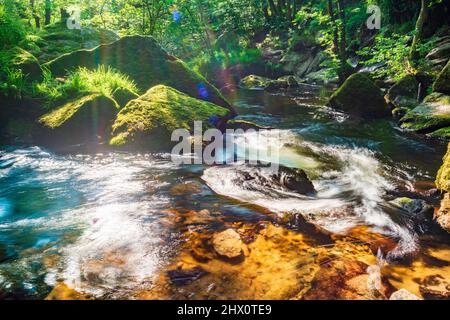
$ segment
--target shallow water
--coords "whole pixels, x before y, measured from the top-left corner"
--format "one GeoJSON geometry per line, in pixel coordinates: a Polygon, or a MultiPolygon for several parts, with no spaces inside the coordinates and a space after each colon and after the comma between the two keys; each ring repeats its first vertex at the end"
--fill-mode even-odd
{"type": "MultiPolygon", "coordinates": [[[[237,172],[253,169],[244,164],[211,167],[174,165],[167,154],[106,153],[93,155],[59,154],[37,147],[3,147],[0,151],[0,298],[45,298],[58,283],[63,283],[79,292],[98,298],[126,298],[154,287],[163,271],[187,254],[186,239],[196,234],[209,234],[231,224],[242,223],[254,225],[273,216],[301,213],[309,221],[334,234],[345,235],[356,227],[369,226],[370,230],[394,241],[396,246],[389,254],[392,259],[414,253],[418,261],[424,257],[416,252],[429,251],[431,247],[439,251],[444,261],[450,261],[448,236],[426,243],[405,221],[397,219],[385,208],[388,204],[390,191],[430,188],[445,151],[445,145],[403,132],[388,120],[355,120],[323,106],[321,88],[305,86],[301,91],[287,94],[271,95],[261,91],[238,91],[229,98],[237,105],[242,118],[277,128],[265,133],[270,139],[267,145],[258,147],[279,149],[283,165],[303,168],[312,179],[318,193],[313,197],[300,196],[281,190],[264,189],[250,192],[234,182],[233,177],[237,172]],[[205,220],[194,215],[206,209],[209,214],[205,220]]],[[[404,271],[391,266],[387,276],[395,275],[395,284],[403,284],[417,293],[417,286],[408,284],[417,272],[426,274],[423,267],[404,271]]],[[[276,245],[257,240],[269,256],[302,257],[291,245],[276,245]]],[[[275,294],[252,296],[257,282],[250,281],[247,288],[240,285],[241,294],[227,297],[283,298],[275,294]]],[[[316,242],[315,234],[298,233],[289,237],[316,242]]],[[[226,263],[214,260],[210,270],[223,269],[226,263]]],[[[252,270],[251,261],[259,259],[248,256],[247,269],[252,270]]],[[[291,288],[293,279],[287,276],[285,286],[291,288]]],[[[288,265],[284,271],[294,273],[295,266],[288,265]]],[[[278,272],[267,266],[265,273],[278,272]]],[[[200,285],[190,290],[202,290],[200,285]]],[[[252,139],[251,134],[241,138],[252,139]]],[[[217,293],[215,297],[226,297],[217,293]]]]}

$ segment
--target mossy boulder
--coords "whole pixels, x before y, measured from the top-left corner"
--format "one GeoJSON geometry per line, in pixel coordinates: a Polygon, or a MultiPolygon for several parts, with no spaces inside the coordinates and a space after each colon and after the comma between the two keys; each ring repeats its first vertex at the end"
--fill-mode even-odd
{"type": "Polygon", "coordinates": [[[272,81],[273,80],[265,77],[254,75],[250,75],[240,80],[239,86],[244,89],[255,90],[259,90],[266,89],[272,81]]]}
{"type": "Polygon", "coordinates": [[[408,75],[404,77],[388,90],[388,92],[385,97],[388,102],[394,106],[394,108],[407,108],[411,109],[418,105],[417,97],[419,90],[419,83],[414,76],[408,75]]]}
{"type": "Polygon", "coordinates": [[[437,176],[436,181],[436,185],[439,190],[447,192],[450,192],[450,144],[449,144],[447,153],[446,154],[443,159],[443,164],[439,170],[437,176]]]}
{"type": "Polygon", "coordinates": [[[32,54],[25,50],[19,47],[15,47],[5,52],[4,51],[0,57],[1,68],[5,68],[3,67],[19,70],[21,70],[24,76],[26,76],[28,80],[33,81],[41,81],[43,78],[43,72],[39,63],[37,59],[32,54]]]}
{"type": "Polygon", "coordinates": [[[358,73],[349,77],[344,83],[331,97],[327,105],[331,107],[357,116],[368,117],[380,117],[389,115],[389,110],[383,96],[382,92],[366,74],[358,73]]]}
{"type": "Polygon", "coordinates": [[[449,61],[442,71],[439,74],[434,84],[433,85],[433,91],[448,94],[450,94],[450,61],[449,61]]]}
{"type": "Polygon", "coordinates": [[[439,93],[432,93],[431,95],[427,96],[421,104],[406,114],[400,121],[402,128],[423,134],[429,134],[437,138],[441,134],[446,134],[447,129],[446,128],[450,126],[450,96],[439,93]]]}
{"type": "Polygon", "coordinates": [[[170,142],[172,132],[177,129],[186,129],[192,132],[194,121],[203,121],[203,128],[207,129],[205,123],[207,123],[209,118],[216,115],[223,116],[228,113],[228,109],[222,107],[214,104],[191,97],[173,88],[163,85],[157,85],[148,90],[145,94],[136,99],[129,102],[119,113],[113,127],[113,137],[109,143],[114,146],[131,146],[141,148],[155,148],[166,147],[170,142]]]}
{"type": "Polygon", "coordinates": [[[97,93],[95,93],[76,98],[40,117],[38,121],[43,128],[42,135],[39,139],[45,144],[54,145],[63,145],[67,146],[77,144],[97,144],[106,142],[110,139],[111,127],[119,111],[119,107],[113,99],[97,93]]]}
{"type": "Polygon", "coordinates": [[[69,72],[81,66],[90,69],[95,69],[100,65],[108,66],[128,76],[135,81],[140,90],[145,90],[159,84],[170,86],[188,95],[220,105],[225,107],[231,109],[230,105],[216,88],[208,83],[204,77],[188,68],[184,62],[170,55],[158,45],[156,41],[151,37],[143,36],[130,36],[122,38],[114,43],[102,45],[96,48],[88,50],[80,50],[62,56],[46,64],[55,76],[64,76],[69,72]]]}

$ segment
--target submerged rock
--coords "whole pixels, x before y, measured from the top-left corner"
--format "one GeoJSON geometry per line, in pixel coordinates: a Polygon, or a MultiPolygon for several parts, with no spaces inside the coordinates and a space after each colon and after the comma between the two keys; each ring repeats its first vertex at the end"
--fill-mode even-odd
{"type": "MultiPolygon", "coordinates": [[[[113,137],[109,143],[114,146],[125,146],[146,147],[158,148],[167,146],[170,142],[172,132],[177,129],[186,129],[192,132],[194,121],[201,121],[206,122],[211,116],[223,116],[227,114],[229,110],[209,102],[199,100],[189,96],[173,88],[161,84],[150,89],[143,95],[129,102],[119,113],[113,127],[113,137]]],[[[207,129],[205,125],[203,129],[207,129]]]]}
{"type": "Polygon", "coordinates": [[[179,269],[171,270],[167,272],[167,276],[169,277],[171,283],[176,286],[183,286],[188,284],[198,279],[207,274],[207,272],[200,267],[197,266],[190,269],[186,269],[180,268],[179,269]]]}
{"type": "Polygon", "coordinates": [[[344,111],[357,116],[368,117],[377,117],[386,116],[389,114],[389,110],[383,96],[382,92],[366,74],[358,73],[349,77],[344,83],[331,97],[328,103],[328,106],[344,111]]]}
{"type": "Polygon", "coordinates": [[[232,229],[228,229],[220,233],[214,234],[212,241],[215,251],[220,255],[231,259],[239,257],[242,253],[243,245],[240,235],[232,229]]]}
{"type": "Polygon", "coordinates": [[[389,300],[423,300],[411,293],[408,290],[404,289],[400,289],[392,294],[389,300]]]}
{"type": "MultiPolygon", "coordinates": [[[[439,74],[434,84],[433,85],[433,91],[448,94],[450,95],[450,60],[447,64],[439,74]]],[[[450,48],[450,43],[449,46],[450,48]]]]}
{"type": "Polygon", "coordinates": [[[128,36],[110,44],[105,44],[90,50],[81,50],[66,54],[46,64],[47,67],[51,70],[53,75],[61,77],[65,76],[67,71],[71,71],[79,67],[84,67],[91,70],[96,69],[100,65],[108,66],[128,76],[135,81],[138,87],[142,90],[146,90],[153,86],[161,84],[172,87],[186,94],[199,99],[208,101],[227,108],[231,109],[230,105],[216,88],[208,83],[206,79],[199,74],[188,68],[186,64],[182,61],[164,51],[152,37],[142,36],[128,36]]]}
{"type": "Polygon", "coordinates": [[[419,199],[412,199],[404,197],[402,198],[398,198],[392,201],[391,200],[391,204],[405,213],[406,218],[413,223],[415,230],[420,233],[425,233],[433,229],[435,225],[433,221],[433,216],[434,208],[426,203],[426,201],[419,199]]]}
{"type": "Polygon", "coordinates": [[[83,143],[96,143],[107,142],[110,136],[111,130],[111,126],[119,111],[119,107],[113,99],[99,94],[92,94],[79,98],[77,98],[50,112],[42,116],[39,121],[45,130],[40,139],[45,143],[67,145],[83,143]]]}
{"type": "Polygon", "coordinates": [[[450,131],[448,127],[450,126],[450,97],[441,93],[433,93],[428,95],[421,104],[406,114],[400,121],[402,128],[423,134],[429,134],[434,137],[450,137],[450,131]]]}
{"type": "Polygon", "coordinates": [[[410,109],[414,107],[418,104],[417,98],[419,91],[419,83],[414,76],[408,75],[404,77],[393,86],[389,89],[387,95],[385,96],[386,100],[394,106],[394,108],[406,108],[410,109]]]}
{"type": "Polygon", "coordinates": [[[440,300],[446,300],[450,299],[450,284],[449,280],[440,275],[434,275],[426,277],[422,282],[422,284],[420,287],[420,291],[422,295],[423,295],[425,299],[440,300]]]}

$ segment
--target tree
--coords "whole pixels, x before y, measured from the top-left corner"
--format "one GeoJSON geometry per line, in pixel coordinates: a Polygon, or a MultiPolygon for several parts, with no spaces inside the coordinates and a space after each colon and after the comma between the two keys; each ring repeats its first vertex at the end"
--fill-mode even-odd
{"type": "Polygon", "coordinates": [[[424,30],[424,26],[428,18],[429,14],[429,12],[430,0],[421,0],[421,8],[416,24],[416,29],[415,33],[411,47],[410,54],[410,60],[414,63],[416,62],[419,57],[418,46],[418,45],[423,38],[424,30]]]}

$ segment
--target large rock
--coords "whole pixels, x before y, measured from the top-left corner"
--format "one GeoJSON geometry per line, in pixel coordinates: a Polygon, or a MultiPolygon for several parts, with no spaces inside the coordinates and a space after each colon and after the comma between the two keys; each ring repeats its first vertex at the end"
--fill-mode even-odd
{"type": "Polygon", "coordinates": [[[277,79],[271,79],[255,75],[250,75],[240,80],[239,86],[242,88],[252,90],[263,90],[272,91],[296,88],[300,85],[299,84],[294,76],[284,76],[277,79]]]}
{"type": "Polygon", "coordinates": [[[237,232],[232,229],[228,229],[225,231],[221,232],[214,235],[212,241],[215,251],[221,256],[232,259],[241,256],[243,247],[243,244],[240,236],[237,232]]]}
{"type": "Polygon", "coordinates": [[[440,168],[437,175],[436,181],[436,185],[438,189],[444,192],[450,192],[450,143],[448,146],[448,150],[446,154],[443,159],[443,164],[440,168]]]}
{"type": "Polygon", "coordinates": [[[442,71],[439,74],[434,84],[433,85],[433,90],[436,92],[444,93],[446,94],[450,94],[450,61],[449,61],[442,71]]]}
{"type": "Polygon", "coordinates": [[[198,100],[170,87],[162,85],[158,85],[150,89],[143,95],[129,102],[119,113],[113,127],[113,137],[110,142],[113,146],[156,147],[154,148],[165,147],[170,141],[172,132],[177,129],[186,129],[192,132],[194,121],[201,121],[206,122],[211,116],[225,116],[229,110],[219,106],[205,101],[198,100]]]}
{"type": "Polygon", "coordinates": [[[245,189],[251,191],[259,191],[263,189],[268,189],[277,190],[281,189],[294,192],[301,194],[308,194],[315,193],[315,189],[313,184],[309,179],[306,173],[302,169],[280,166],[277,171],[268,170],[263,166],[249,166],[238,171],[233,183],[241,186],[245,189]]]}
{"type": "Polygon", "coordinates": [[[433,93],[427,96],[421,104],[406,114],[400,121],[402,128],[423,134],[429,134],[434,137],[449,137],[449,132],[448,128],[450,125],[450,96],[439,93],[433,93]]]}
{"type": "Polygon", "coordinates": [[[1,54],[0,61],[2,67],[6,67],[12,69],[21,70],[24,76],[26,76],[28,80],[33,81],[41,81],[43,77],[43,72],[39,63],[37,59],[32,54],[27,51],[19,47],[15,47],[1,54]]]}
{"type": "Polygon", "coordinates": [[[414,76],[408,75],[404,77],[393,86],[389,89],[387,95],[385,96],[386,100],[394,106],[394,108],[406,108],[411,109],[418,105],[417,97],[419,92],[419,83],[414,76]]]}
{"type": "Polygon", "coordinates": [[[75,144],[93,143],[94,144],[107,142],[110,136],[111,126],[119,110],[117,103],[112,99],[99,94],[92,94],[79,98],[77,98],[50,112],[42,116],[39,120],[44,129],[41,139],[43,143],[53,145],[60,145],[62,144],[67,146],[75,144]]]}
{"type": "Polygon", "coordinates": [[[344,111],[357,116],[368,117],[380,117],[389,115],[389,110],[383,96],[382,92],[366,74],[358,73],[349,77],[344,83],[331,97],[328,103],[328,106],[344,111]]]}
{"type": "Polygon", "coordinates": [[[220,105],[231,109],[230,105],[216,88],[209,84],[205,78],[188,68],[184,62],[170,55],[158,45],[156,41],[151,37],[139,36],[128,36],[110,44],[106,44],[90,50],[80,50],[62,56],[46,64],[55,76],[64,76],[69,72],[81,66],[90,69],[95,69],[100,65],[110,66],[118,71],[127,75],[135,82],[142,91],[159,84],[163,84],[174,88],[188,95],[220,105]]]}

